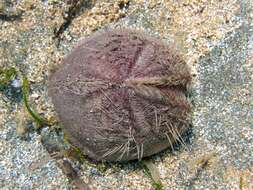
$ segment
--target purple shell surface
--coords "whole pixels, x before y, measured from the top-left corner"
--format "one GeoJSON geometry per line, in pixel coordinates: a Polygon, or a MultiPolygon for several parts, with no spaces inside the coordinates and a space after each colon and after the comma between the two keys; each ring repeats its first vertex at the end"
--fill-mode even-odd
{"type": "Polygon", "coordinates": [[[49,83],[49,94],[52,98],[56,110],[63,125],[69,136],[71,143],[79,148],[92,159],[100,161],[125,161],[138,159],[155,154],[169,147],[173,147],[173,144],[189,126],[188,121],[189,114],[191,110],[191,105],[187,97],[187,89],[191,82],[191,75],[188,67],[179,54],[178,54],[169,46],[155,38],[149,36],[140,32],[129,30],[110,30],[108,31],[93,35],[79,43],[66,57],[56,72],[51,75],[49,83]]]}

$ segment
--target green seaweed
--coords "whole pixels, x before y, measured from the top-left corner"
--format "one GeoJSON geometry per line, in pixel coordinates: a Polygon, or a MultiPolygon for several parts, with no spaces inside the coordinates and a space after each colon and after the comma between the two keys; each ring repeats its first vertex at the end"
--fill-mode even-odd
{"type": "Polygon", "coordinates": [[[50,124],[43,118],[37,113],[33,110],[32,109],[29,104],[28,100],[29,90],[29,83],[26,77],[24,75],[22,78],[23,83],[22,86],[22,91],[23,101],[28,112],[39,126],[48,125],[52,125],[50,124]]]}
{"type": "Polygon", "coordinates": [[[156,181],[153,177],[149,169],[143,160],[142,162],[141,160],[141,165],[143,169],[144,174],[150,179],[155,190],[164,190],[163,185],[162,186],[161,182],[156,181]]]}
{"type": "Polygon", "coordinates": [[[0,69],[0,89],[1,89],[7,86],[10,82],[17,74],[17,72],[15,68],[14,67],[10,67],[12,68],[0,69]]]}
{"type": "Polygon", "coordinates": [[[70,148],[64,152],[64,155],[69,158],[72,159],[79,161],[80,163],[84,163],[85,161],[85,156],[79,147],[74,146],[74,145],[69,142],[69,136],[67,132],[63,129],[64,135],[63,140],[64,138],[64,142],[70,146],[70,148]]]}
{"type": "Polygon", "coordinates": [[[74,159],[74,160],[78,160],[82,165],[85,161],[85,157],[83,153],[80,148],[77,147],[69,143],[69,144],[71,148],[66,152],[65,152],[66,154],[65,155],[66,157],[70,157],[74,159]]]}
{"type": "MultiPolygon", "coordinates": [[[[27,110],[29,113],[39,126],[47,125],[51,125],[51,124],[37,114],[30,106],[28,101],[29,91],[29,83],[26,77],[24,76],[22,76],[22,80],[23,82],[22,87],[22,91],[23,101],[27,110]]],[[[14,78],[18,75],[20,75],[17,70],[13,67],[9,67],[11,68],[1,68],[0,71],[0,89],[5,89],[14,78]]]]}

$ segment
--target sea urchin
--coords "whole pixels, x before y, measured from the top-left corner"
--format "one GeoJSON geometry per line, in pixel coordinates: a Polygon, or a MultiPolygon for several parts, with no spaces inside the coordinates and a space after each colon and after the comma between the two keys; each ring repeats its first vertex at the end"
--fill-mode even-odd
{"type": "Polygon", "coordinates": [[[79,148],[91,158],[95,160],[116,161],[124,161],[138,159],[155,154],[169,147],[173,147],[173,143],[180,139],[181,134],[188,128],[188,117],[191,109],[191,105],[187,98],[187,91],[188,87],[191,82],[191,75],[188,67],[181,57],[170,47],[157,39],[136,31],[128,30],[109,30],[109,31],[93,35],[79,43],[75,49],[65,58],[57,71],[52,74],[49,83],[49,94],[52,98],[55,108],[64,127],[68,133],[71,143],[79,148]]]}

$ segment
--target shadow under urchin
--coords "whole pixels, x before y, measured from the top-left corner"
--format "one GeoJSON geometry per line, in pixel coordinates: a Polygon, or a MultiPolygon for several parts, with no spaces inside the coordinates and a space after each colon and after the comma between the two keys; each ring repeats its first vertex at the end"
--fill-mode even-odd
{"type": "Polygon", "coordinates": [[[80,148],[84,154],[96,161],[129,161],[153,155],[170,147],[174,148],[176,142],[184,142],[182,135],[189,129],[192,104],[187,96],[192,79],[190,70],[180,55],[172,47],[157,39],[146,34],[137,31],[124,29],[125,30],[109,30],[105,32],[94,34],[80,42],[65,58],[57,70],[51,75],[49,83],[49,94],[52,98],[53,103],[64,128],[68,134],[70,143],[80,148]]]}

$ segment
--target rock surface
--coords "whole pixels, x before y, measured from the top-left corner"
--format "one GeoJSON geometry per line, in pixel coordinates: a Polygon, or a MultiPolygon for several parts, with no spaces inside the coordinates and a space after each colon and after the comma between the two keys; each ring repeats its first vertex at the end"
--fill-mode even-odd
{"type": "MultiPolygon", "coordinates": [[[[250,0],[239,1],[231,0],[216,1],[198,0],[186,0],[178,1],[168,0],[144,1],[140,0],[92,1],[81,1],[73,0],[67,1],[51,0],[43,1],[37,0],[33,1],[29,0],[12,1],[0,0],[0,67],[14,67],[27,76],[31,84],[30,101],[39,113],[48,119],[56,118],[50,99],[47,94],[47,82],[50,69],[55,65],[59,64],[64,55],[72,49],[76,42],[95,31],[110,28],[126,27],[144,30],[155,36],[159,36],[169,42],[175,42],[176,47],[184,54],[186,60],[196,75],[194,85],[193,99],[195,106],[193,121],[192,135],[184,147],[172,152],[168,150],[151,158],[159,170],[161,181],[165,189],[252,189],[253,149],[253,81],[253,15],[252,4],[250,0]]],[[[49,128],[43,129],[42,134],[37,133],[30,119],[25,112],[20,97],[20,87],[16,85],[10,86],[8,90],[0,91],[0,189],[72,189],[73,186],[57,165],[57,161],[50,156],[42,142],[43,134],[48,134],[49,128]],[[22,131],[19,126],[27,126],[29,133],[24,137],[20,137],[17,132],[22,131]]],[[[88,183],[91,189],[153,189],[150,181],[133,162],[122,166],[112,165],[104,172],[99,169],[103,164],[91,165],[87,160],[83,165],[73,164],[83,180],[88,183]]],[[[59,138],[56,133],[52,138],[59,138]]]]}

